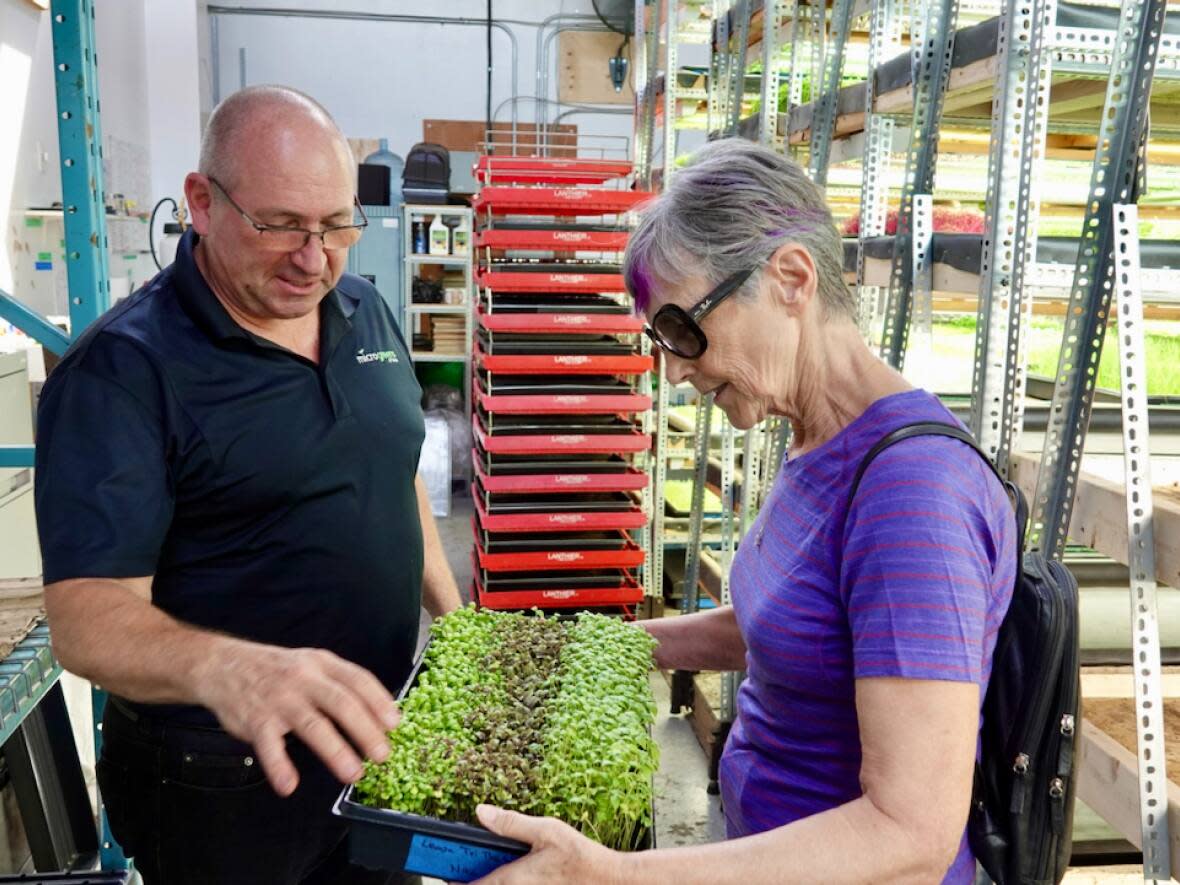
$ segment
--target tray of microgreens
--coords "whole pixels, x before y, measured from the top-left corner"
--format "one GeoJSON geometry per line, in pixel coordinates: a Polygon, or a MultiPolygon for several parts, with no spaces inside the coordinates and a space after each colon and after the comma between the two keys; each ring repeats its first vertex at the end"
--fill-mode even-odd
{"type": "Polygon", "coordinates": [[[643,629],[603,615],[582,612],[571,620],[467,608],[439,618],[400,700],[402,721],[390,734],[391,754],[383,763],[367,762],[362,780],[344,789],[333,811],[350,821],[350,854],[354,861],[373,868],[400,870],[457,881],[470,881],[528,852],[528,845],[492,833],[476,823],[475,807],[482,802],[527,814],[559,818],[605,846],[632,851],[653,845],[653,777],[658,765],[658,749],[650,733],[656,710],[648,679],[655,642],[643,629]]]}

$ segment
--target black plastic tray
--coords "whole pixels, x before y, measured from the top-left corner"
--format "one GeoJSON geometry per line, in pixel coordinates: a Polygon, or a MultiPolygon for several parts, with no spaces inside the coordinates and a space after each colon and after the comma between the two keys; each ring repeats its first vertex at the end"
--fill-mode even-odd
{"type": "MultiPolygon", "coordinates": [[[[461,883],[471,882],[528,853],[529,844],[496,835],[482,826],[454,822],[368,806],[354,800],[355,786],[350,784],[345,786],[333,807],[333,813],[349,822],[349,854],[351,862],[370,869],[400,871],[461,883]]],[[[425,647],[397,699],[401,701],[417,681],[425,659],[425,647]]],[[[654,848],[654,808],[653,826],[640,848],[654,848]]]]}
{"type": "MultiPolygon", "coordinates": [[[[525,843],[499,836],[480,826],[454,822],[368,806],[354,800],[355,786],[350,784],[345,787],[333,807],[333,813],[349,821],[349,853],[351,862],[368,868],[401,871],[443,879],[449,882],[470,882],[529,852],[529,846],[525,843]]],[[[402,700],[417,681],[425,659],[425,647],[397,699],[402,700]]]]}
{"type": "Polygon", "coordinates": [[[0,875],[0,883],[23,883],[23,885],[121,885],[130,881],[130,871],[74,871],[54,873],[34,873],[22,875],[0,875]]]}

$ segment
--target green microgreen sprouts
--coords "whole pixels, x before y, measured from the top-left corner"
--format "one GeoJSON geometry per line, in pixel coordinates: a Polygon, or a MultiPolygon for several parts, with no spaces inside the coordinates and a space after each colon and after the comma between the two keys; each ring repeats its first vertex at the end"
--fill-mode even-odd
{"type": "Polygon", "coordinates": [[[392,753],[384,763],[368,762],[356,792],[365,804],[461,822],[473,822],[475,806],[483,802],[531,814],[558,817],[606,846],[633,849],[651,825],[651,781],[658,764],[658,749],[649,732],[656,712],[648,680],[654,642],[645,631],[599,614],[581,613],[570,623],[540,616],[477,610],[469,605],[436,621],[418,680],[401,704],[402,724],[390,734],[392,753]]]}

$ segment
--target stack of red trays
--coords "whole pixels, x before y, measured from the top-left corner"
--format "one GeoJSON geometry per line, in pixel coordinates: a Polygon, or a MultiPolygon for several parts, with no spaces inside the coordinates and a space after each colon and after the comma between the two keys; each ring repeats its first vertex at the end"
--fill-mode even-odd
{"type": "Polygon", "coordinates": [[[483,186],[475,199],[478,305],[473,374],[475,597],[480,606],[499,609],[598,610],[630,616],[644,593],[635,575],[645,556],[635,536],[647,523],[639,498],[649,479],[633,462],[651,446],[640,422],[652,399],[639,385],[653,360],[640,352],[641,322],[632,314],[618,266],[629,235],[621,217],[651,196],[619,187],[631,164],[613,161],[481,156],[475,171],[483,186]]]}

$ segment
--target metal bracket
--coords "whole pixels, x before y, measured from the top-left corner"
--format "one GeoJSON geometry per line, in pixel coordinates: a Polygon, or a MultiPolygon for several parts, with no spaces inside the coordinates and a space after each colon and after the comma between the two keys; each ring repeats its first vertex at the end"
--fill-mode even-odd
{"type": "Polygon", "coordinates": [[[1109,76],[1071,294],[1034,498],[1029,544],[1056,558],[1062,557],[1072,515],[1078,477],[1110,306],[1114,271],[1112,205],[1129,202],[1135,185],[1138,152],[1163,28],[1164,0],[1123,0],[1113,61],[1109,76]]]}
{"type": "Polygon", "coordinates": [[[1143,315],[1139,276],[1140,263],[1137,206],[1116,204],[1112,208],[1113,221],[1116,301],[1117,305],[1128,540],[1128,562],[1131,584],[1132,642],[1135,683],[1137,743],[1144,874],[1146,880],[1168,880],[1171,876],[1166,764],[1159,627],[1156,594],[1153,516],[1143,315]]]}

